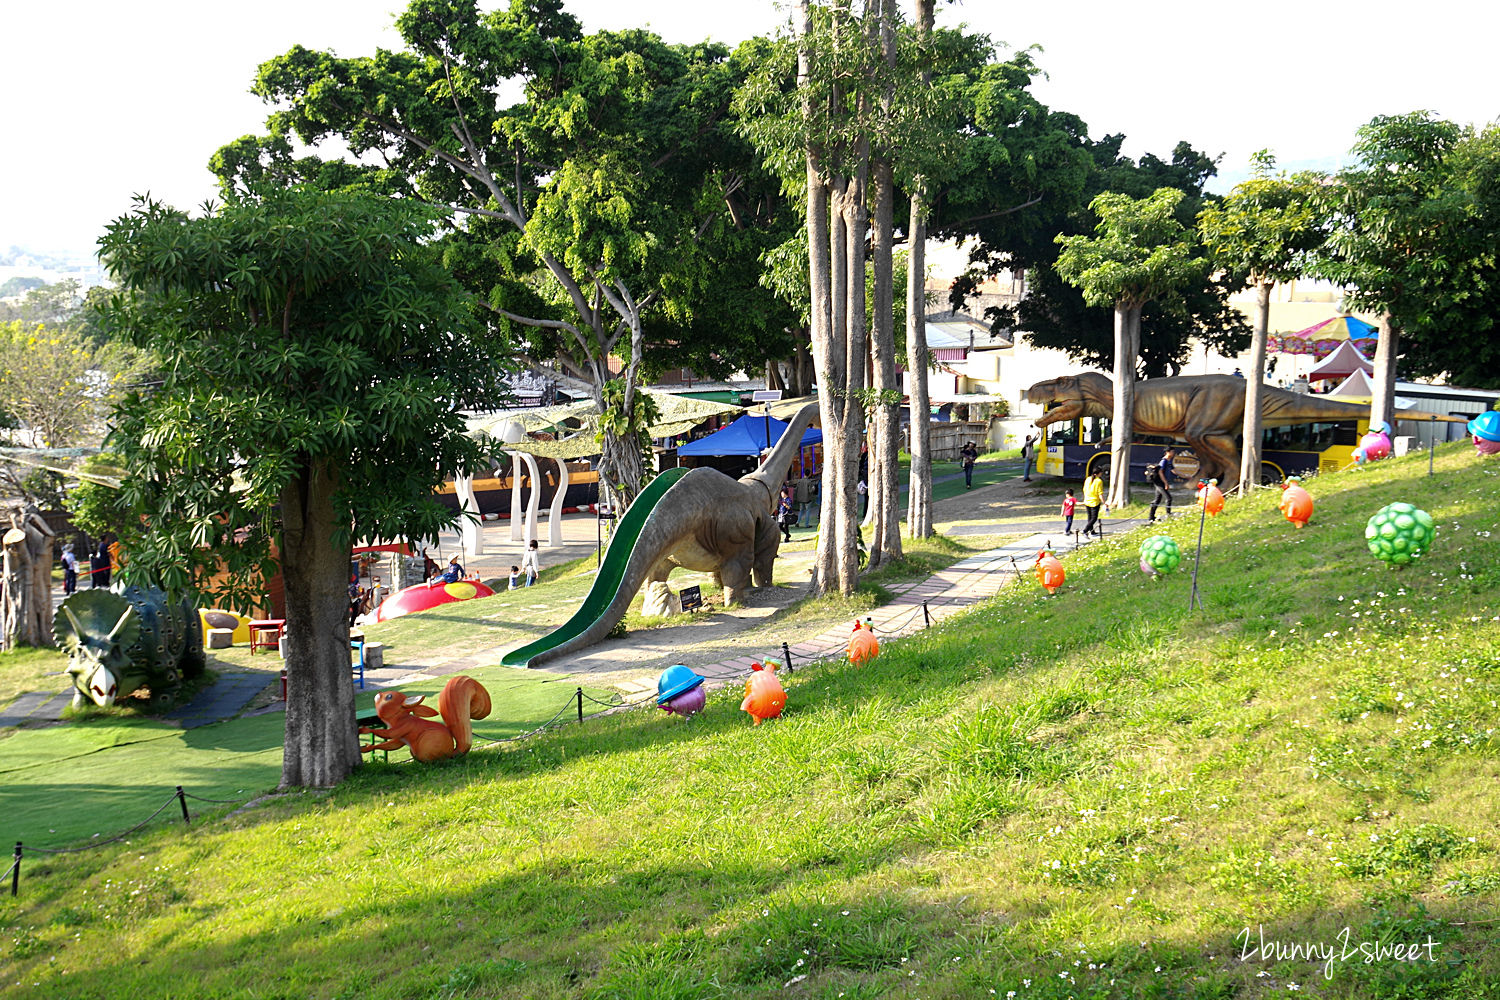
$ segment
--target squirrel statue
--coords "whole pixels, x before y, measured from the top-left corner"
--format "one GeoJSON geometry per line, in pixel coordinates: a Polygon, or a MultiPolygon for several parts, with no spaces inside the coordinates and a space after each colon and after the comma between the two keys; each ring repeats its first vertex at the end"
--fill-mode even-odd
{"type": "Polygon", "coordinates": [[[437,711],[423,704],[424,696],[407,696],[397,691],[383,691],[375,696],[376,713],[386,727],[360,727],[359,734],[372,734],[382,741],[361,746],[361,752],[409,748],[413,759],[430,762],[467,754],[472,744],[471,720],[487,718],[491,710],[491,696],[480,683],[465,675],[457,675],[449,679],[439,694],[437,711]],[[430,721],[440,715],[443,722],[430,721]]]}

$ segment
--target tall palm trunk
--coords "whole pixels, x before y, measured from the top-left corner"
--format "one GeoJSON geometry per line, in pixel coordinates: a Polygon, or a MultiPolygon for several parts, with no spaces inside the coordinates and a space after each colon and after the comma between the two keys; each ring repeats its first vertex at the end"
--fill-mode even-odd
{"type": "MultiPolygon", "coordinates": [[[[899,499],[899,385],[896,372],[894,330],[893,245],[894,182],[892,162],[888,153],[872,154],[871,167],[874,202],[872,234],[873,288],[871,348],[874,397],[869,473],[869,497],[873,517],[868,566],[873,569],[902,556],[899,499]]],[[[893,0],[885,0],[879,6],[877,27],[883,59],[893,68],[895,59],[893,0]]],[[[895,95],[889,83],[879,102],[882,116],[890,116],[895,95]]]]}
{"type": "Polygon", "coordinates": [[[1136,363],[1139,354],[1141,306],[1127,302],[1116,303],[1115,317],[1114,405],[1111,425],[1112,448],[1108,504],[1117,509],[1130,503],[1130,468],[1129,459],[1133,437],[1136,363]]]}
{"type": "Polygon", "coordinates": [[[1251,492],[1260,481],[1261,455],[1261,399],[1267,349],[1271,291],[1275,282],[1261,280],[1257,285],[1257,300],[1250,355],[1246,377],[1239,490],[1243,494],[1251,492]]]}
{"type": "MultiPolygon", "coordinates": [[[[923,198],[924,178],[918,176],[911,187],[907,287],[907,368],[910,385],[909,399],[910,429],[910,466],[907,513],[908,530],[912,538],[924,538],[932,535],[932,477],[927,345],[925,333],[925,276],[926,208],[923,198]]],[[[917,0],[916,20],[920,39],[925,42],[932,32],[934,18],[934,0],[917,0]]],[[[923,86],[930,85],[931,71],[924,68],[920,75],[923,86]]]]}
{"type": "Polygon", "coordinates": [[[1393,324],[1389,314],[1385,314],[1380,320],[1372,383],[1371,423],[1383,422],[1394,430],[1394,404],[1397,356],[1399,352],[1400,332],[1393,324]]]}
{"type": "Polygon", "coordinates": [[[281,548],[287,618],[285,639],[287,690],[282,787],[329,787],[345,779],[359,761],[354,692],[350,670],[348,596],[342,581],[346,578],[350,551],[347,539],[340,545],[333,496],[338,486],[337,473],[326,463],[304,468],[282,492],[283,528],[281,548]]]}

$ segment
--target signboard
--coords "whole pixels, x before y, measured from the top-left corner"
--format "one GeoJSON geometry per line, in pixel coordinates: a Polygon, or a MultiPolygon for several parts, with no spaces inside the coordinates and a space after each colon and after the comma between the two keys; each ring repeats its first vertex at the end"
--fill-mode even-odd
{"type": "Polygon", "coordinates": [[[701,587],[697,585],[685,588],[679,594],[681,605],[683,611],[689,611],[694,610],[702,606],[701,587]]]}
{"type": "Polygon", "coordinates": [[[752,403],[779,401],[783,398],[783,390],[757,390],[752,393],[752,403]]]}

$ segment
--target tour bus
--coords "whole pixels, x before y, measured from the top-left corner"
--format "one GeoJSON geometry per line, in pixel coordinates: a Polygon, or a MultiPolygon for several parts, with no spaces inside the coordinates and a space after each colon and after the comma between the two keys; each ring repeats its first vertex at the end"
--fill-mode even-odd
{"type": "MultiPolygon", "coordinates": [[[[1276,484],[1289,476],[1336,470],[1350,463],[1351,453],[1368,429],[1368,417],[1353,419],[1296,423],[1262,428],[1261,484],[1276,484]]],[[[1078,480],[1095,471],[1108,480],[1111,461],[1110,419],[1088,417],[1055,423],[1045,428],[1045,446],[1037,449],[1037,473],[1078,480]]],[[[1145,482],[1145,470],[1160,459],[1166,446],[1175,448],[1174,465],[1179,480],[1194,480],[1198,471],[1197,459],[1184,441],[1165,436],[1141,435],[1133,440],[1130,453],[1130,481],[1145,482]]]]}

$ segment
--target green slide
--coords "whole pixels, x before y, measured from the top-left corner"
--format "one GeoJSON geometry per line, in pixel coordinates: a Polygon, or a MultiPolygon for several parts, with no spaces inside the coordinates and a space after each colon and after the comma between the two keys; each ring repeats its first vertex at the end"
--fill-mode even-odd
{"type": "Polygon", "coordinates": [[[564,624],[547,635],[504,655],[501,662],[505,666],[526,667],[533,656],[562,644],[583,632],[606,611],[616,596],[634,546],[649,516],[663,495],[689,470],[685,468],[672,468],[656,476],[640,494],[617,524],[595,580],[578,611],[564,624]]]}

